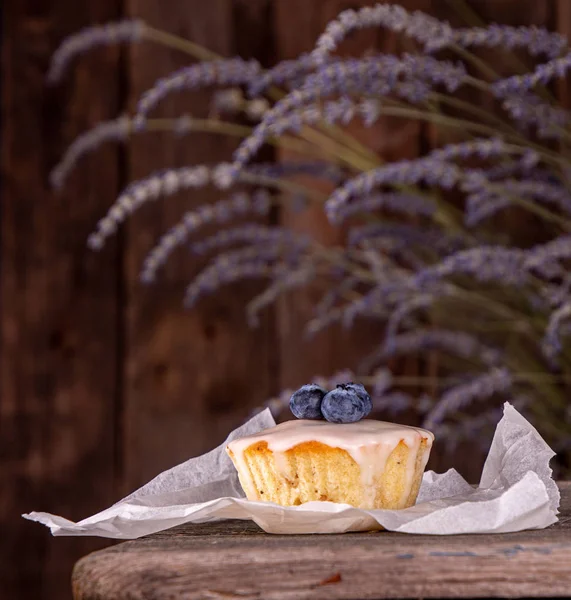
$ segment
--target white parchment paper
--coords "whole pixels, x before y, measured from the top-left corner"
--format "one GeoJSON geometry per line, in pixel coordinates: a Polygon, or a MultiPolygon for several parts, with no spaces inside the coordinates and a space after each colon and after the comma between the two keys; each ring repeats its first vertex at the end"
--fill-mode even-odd
{"type": "Polygon", "coordinates": [[[546,527],[556,522],[560,496],[549,467],[549,461],[555,454],[531,424],[511,404],[505,403],[503,416],[497,427],[478,487],[472,487],[453,468],[443,474],[425,473],[417,504],[406,510],[363,510],[346,505],[327,502],[310,502],[296,507],[283,507],[267,502],[246,501],[233,465],[224,449],[228,441],[275,425],[269,410],[264,411],[230,434],[225,443],[205,455],[191,459],[159,475],[147,484],[109,508],[77,523],[48,513],[34,512],[22,516],[48,526],[54,536],[96,536],[121,539],[132,539],[188,522],[199,523],[222,519],[252,519],[266,532],[280,534],[311,533],[336,533],[380,528],[405,533],[427,534],[498,533],[546,527]]]}

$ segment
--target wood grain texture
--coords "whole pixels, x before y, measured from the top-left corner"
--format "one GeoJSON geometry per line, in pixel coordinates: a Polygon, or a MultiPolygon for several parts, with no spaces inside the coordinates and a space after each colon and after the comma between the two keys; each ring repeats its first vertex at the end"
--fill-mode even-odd
{"type": "MultiPolygon", "coordinates": [[[[202,203],[218,201],[225,196],[221,192],[207,189],[167,198],[141,209],[130,222],[125,235],[126,305],[127,316],[126,371],[124,416],[125,438],[125,490],[133,489],[161,471],[191,456],[202,453],[215,446],[255,407],[271,396],[271,326],[267,318],[256,332],[248,328],[245,317],[246,302],[260,288],[252,284],[238,285],[207,298],[191,311],[185,310],[182,303],[185,287],[204,263],[191,258],[186,248],[175,254],[155,286],[145,287],[139,284],[139,273],[144,257],[158,239],[189,209],[202,203]]],[[[264,14],[262,3],[238,5],[242,30],[235,30],[233,1],[225,0],[171,2],[167,11],[157,0],[129,0],[129,14],[143,18],[154,26],[194,41],[224,56],[232,56],[237,45],[244,54],[255,53],[264,14]]],[[[235,142],[222,136],[197,134],[181,139],[166,135],[142,137],[132,148],[129,159],[129,180],[136,180],[157,169],[196,164],[215,164],[230,158],[235,142]]],[[[193,61],[187,54],[152,45],[139,45],[131,48],[129,63],[131,77],[130,104],[134,104],[141,93],[158,79],[193,61]]],[[[181,93],[163,103],[153,115],[176,116],[186,113],[204,117],[209,111],[209,92],[181,93]]]]}
{"type": "Polygon", "coordinates": [[[82,163],[62,193],[54,194],[48,188],[48,173],[72,138],[100,121],[115,117],[119,109],[118,88],[118,51],[105,49],[75,63],[60,88],[47,88],[44,78],[51,53],[62,38],[86,24],[118,18],[120,1],[112,0],[84,3],[68,0],[46,3],[24,0],[2,3],[2,169],[0,263],[1,338],[0,345],[0,595],[7,599],[64,599],[70,597],[69,575],[74,562],[82,555],[105,544],[96,540],[75,538],[55,545],[45,531],[19,517],[22,512],[45,510],[79,519],[99,510],[115,500],[115,417],[117,357],[117,247],[113,244],[98,257],[86,251],[86,238],[101,213],[101,198],[117,190],[117,154],[113,148],[104,149],[82,163]]]}
{"type": "Polygon", "coordinates": [[[332,535],[279,536],[262,533],[254,524],[238,521],[183,526],[95,553],[81,560],[74,569],[73,586],[75,600],[135,600],[252,598],[268,600],[419,598],[526,597],[571,596],[571,483],[561,484],[562,503],[559,523],[547,529],[495,535],[422,536],[384,532],[332,535]]]}

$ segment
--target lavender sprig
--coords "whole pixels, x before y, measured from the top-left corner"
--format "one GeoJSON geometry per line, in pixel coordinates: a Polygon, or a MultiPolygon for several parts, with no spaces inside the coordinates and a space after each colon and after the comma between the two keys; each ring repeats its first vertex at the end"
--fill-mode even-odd
{"type": "Polygon", "coordinates": [[[465,246],[465,240],[459,235],[452,235],[440,229],[428,227],[419,228],[415,226],[401,223],[370,223],[365,225],[352,227],[349,232],[348,240],[349,246],[357,246],[365,243],[369,245],[374,244],[376,237],[392,239],[398,244],[404,247],[418,246],[440,254],[444,252],[448,253],[456,252],[465,246]]]}
{"type": "Polygon", "coordinates": [[[536,201],[554,205],[564,213],[571,214],[571,195],[563,186],[539,180],[524,180],[506,179],[494,184],[492,189],[487,188],[479,189],[468,194],[466,200],[465,222],[469,227],[473,227],[483,220],[492,216],[501,210],[514,205],[513,197],[531,198],[536,201]]]}
{"type": "Polygon", "coordinates": [[[195,64],[181,69],[164,78],[159,79],[153,86],[143,94],[137,105],[137,114],[139,118],[144,118],[153,109],[168,95],[174,91],[187,90],[193,90],[213,85],[224,86],[231,86],[247,84],[254,80],[261,70],[259,63],[253,60],[246,61],[239,58],[232,58],[195,64]]]}
{"type": "MultiPolygon", "coordinates": [[[[149,132],[148,123],[144,120],[133,119],[127,116],[122,116],[116,119],[99,123],[91,129],[79,135],[68,147],[63,156],[50,174],[50,183],[56,189],[61,189],[70,174],[83,156],[97,149],[107,142],[127,142],[133,134],[149,132]]],[[[190,132],[192,125],[192,119],[187,115],[183,115],[170,121],[166,128],[179,136],[190,132]]]]}
{"type": "Polygon", "coordinates": [[[255,327],[259,326],[259,314],[262,310],[276,302],[284,293],[306,285],[315,278],[316,272],[311,266],[307,266],[302,264],[299,268],[282,273],[260,294],[252,299],[247,306],[247,316],[248,322],[251,327],[255,327]]]}
{"type": "MultiPolygon", "coordinates": [[[[432,432],[440,439],[445,440],[446,450],[451,453],[455,451],[459,443],[467,441],[475,441],[484,453],[489,449],[493,429],[502,417],[503,409],[499,407],[489,409],[478,415],[472,416],[468,419],[452,423],[436,423],[431,426],[432,432]],[[490,431],[488,436],[482,435],[486,430],[490,431]]],[[[521,410],[521,406],[516,406],[516,401],[512,399],[512,404],[521,410]]]]}
{"type": "Polygon", "coordinates": [[[571,51],[563,56],[537,66],[533,72],[522,75],[517,75],[502,79],[492,84],[492,90],[500,96],[504,96],[528,91],[538,85],[547,85],[555,77],[564,77],[571,66],[571,51]]]}
{"type": "Polygon", "coordinates": [[[303,54],[296,58],[291,60],[284,60],[280,62],[274,67],[260,74],[255,80],[251,82],[248,88],[248,94],[252,97],[256,97],[274,85],[289,88],[293,87],[306,75],[313,70],[316,65],[314,58],[308,54],[303,54]]]}
{"type": "Polygon", "coordinates": [[[491,397],[499,393],[503,393],[509,391],[513,383],[512,375],[506,368],[495,368],[484,374],[476,377],[467,383],[456,386],[444,393],[440,399],[429,413],[424,422],[424,426],[430,429],[442,422],[448,413],[458,412],[476,400],[483,400],[491,397]]]}
{"type": "Polygon", "coordinates": [[[369,194],[376,188],[386,185],[398,185],[415,184],[424,182],[430,185],[439,185],[445,189],[451,189],[468,175],[454,165],[428,157],[422,159],[398,161],[366,172],[350,180],[335,190],[326,203],[326,212],[330,222],[337,223],[339,219],[339,213],[343,211],[347,203],[351,197],[369,194]]]}
{"type": "Polygon", "coordinates": [[[94,150],[106,142],[111,141],[118,141],[125,142],[133,130],[133,120],[126,116],[123,116],[113,120],[100,123],[90,130],[77,137],[68,148],[59,162],[50,174],[50,182],[53,187],[57,189],[62,188],[69,174],[82,156],[94,150]]]}
{"type": "Polygon", "coordinates": [[[75,57],[96,47],[125,42],[137,42],[143,39],[146,27],[143,21],[139,19],[127,19],[122,21],[112,22],[98,26],[87,27],[75,34],[66,38],[56,50],[52,56],[47,76],[48,83],[53,84],[58,83],[63,77],[72,61],[75,57]]]}
{"type": "Polygon", "coordinates": [[[525,127],[535,127],[537,131],[537,135],[543,139],[560,139],[565,129],[571,121],[571,116],[568,111],[558,106],[553,106],[531,93],[518,93],[502,94],[496,89],[496,94],[502,101],[502,107],[518,125],[525,127]]]}
{"type": "Polygon", "coordinates": [[[495,48],[499,47],[511,50],[523,48],[528,50],[533,57],[543,54],[550,58],[554,58],[561,54],[567,47],[568,43],[566,37],[558,33],[534,26],[527,27],[523,26],[515,27],[493,23],[485,27],[478,27],[455,30],[453,36],[454,43],[465,48],[480,47],[495,48]]]}
{"type": "Polygon", "coordinates": [[[319,314],[308,323],[306,327],[306,333],[310,338],[319,332],[327,328],[336,323],[341,323],[348,328],[353,322],[357,316],[372,317],[380,318],[387,315],[387,311],[381,301],[381,294],[375,289],[364,295],[364,296],[350,302],[346,305],[331,308],[328,310],[319,314]]]}
{"type": "Polygon", "coordinates": [[[421,57],[409,55],[399,58],[389,55],[378,55],[367,59],[336,61],[323,67],[306,78],[301,89],[295,90],[276,103],[274,107],[266,113],[262,121],[248,138],[244,140],[234,155],[233,174],[237,174],[240,170],[260,148],[270,135],[283,133],[288,130],[300,129],[304,123],[318,121],[319,115],[317,110],[302,115],[300,109],[328,96],[358,92],[376,96],[384,96],[394,92],[414,102],[422,101],[430,89],[428,82],[444,84],[449,91],[454,91],[464,79],[466,73],[463,65],[437,60],[430,57],[421,57]]]}
{"type": "Polygon", "coordinates": [[[435,296],[428,294],[418,294],[398,305],[396,309],[391,314],[387,322],[385,338],[385,350],[390,354],[394,345],[397,334],[402,322],[415,312],[430,307],[435,301],[435,296]]]}
{"type": "Polygon", "coordinates": [[[352,31],[368,28],[384,27],[395,32],[402,32],[422,44],[427,51],[434,51],[447,45],[453,38],[453,30],[448,24],[418,11],[410,13],[400,6],[388,4],[377,4],[372,7],[365,7],[356,11],[349,9],[339,14],[337,18],[329,23],[324,32],[318,39],[312,55],[316,62],[323,62],[352,31]]]}
{"type": "Polygon", "coordinates": [[[567,235],[558,237],[551,241],[544,244],[540,244],[527,251],[526,258],[523,267],[527,270],[534,270],[540,273],[545,267],[571,258],[571,235],[567,235]]]}
{"type": "Polygon", "coordinates": [[[430,350],[438,350],[468,360],[476,360],[489,367],[496,366],[502,358],[502,353],[497,349],[486,345],[470,334],[461,331],[441,329],[420,329],[392,336],[389,343],[386,343],[369,358],[363,368],[369,369],[380,362],[401,355],[421,353],[430,350]]]}
{"type": "Polygon", "coordinates": [[[506,248],[499,246],[479,246],[479,247],[463,250],[448,257],[438,264],[427,268],[416,275],[415,280],[420,286],[425,282],[443,278],[452,275],[469,275],[481,282],[498,282],[504,285],[522,286],[529,281],[529,274],[523,267],[528,256],[526,251],[518,249],[506,248]]]}
{"type": "Polygon", "coordinates": [[[567,301],[571,299],[571,273],[567,273],[562,279],[561,284],[547,284],[542,287],[540,291],[540,295],[547,303],[549,307],[556,308],[567,301]]]}
{"type": "Polygon", "coordinates": [[[248,173],[274,179],[280,179],[295,176],[304,175],[327,180],[335,183],[339,183],[345,178],[345,174],[342,168],[337,165],[323,161],[282,161],[274,163],[254,163],[248,169],[248,173]]]}
{"type": "Polygon", "coordinates": [[[495,158],[509,153],[510,149],[501,138],[479,138],[477,139],[448,145],[431,151],[428,156],[432,159],[447,162],[458,159],[464,159],[476,156],[483,159],[495,158]]]}
{"type": "Polygon", "coordinates": [[[259,190],[251,196],[244,193],[237,194],[228,199],[212,204],[200,206],[195,210],[186,213],[180,221],[163,236],[145,259],[141,275],[141,280],[146,283],[154,281],[159,268],[163,266],[174,249],[186,242],[189,236],[205,225],[213,223],[226,223],[234,217],[250,214],[264,215],[268,213],[271,203],[270,197],[265,190],[259,190]]]}
{"type": "Polygon", "coordinates": [[[259,260],[236,265],[229,269],[223,269],[221,266],[216,269],[209,270],[197,278],[186,290],[184,303],[187,308],[193,307],[201,297],[207,294],[211,294],[221,287],[241,280],[256,279],[274,277],[282,273],[282,269],[278,266],[274,265],[268,265],[267,262],[259,260]]]}
{"type": "Polygon", "coordinates": [[[385,412],[392,416],[395,416],[409,409],[414,407],[415,403],[412,396],[401,391],[394,391],[381,396],[373,398],[373,411],[385,412]]]}
{"type": "Polygon", "coordinates": [[[157,172],[148,177],[130,184],[119,197],[105,216],[98,222],[96,231],[88,237],[88,246],[94,250],[102,249],[107,238],[114,234],[122,222],[143,204],[163,196],[171,195],[185,189],[205,187],[210,181],[210,167],[203,166],[187,167],[179,169],[171,169],[157,172]]]}
{"type": "Polygon", "coordinates": [[[501,182],[500,186],[511,194],[532,197],[544,203],[552,204],[567,214],[571,215],[571,195],[568,190],[561,186],[540,181],[526,180],[521,181],[510,179],[501,182]]]}
{"type": "MultiPolygon", "coordinates": [[[[191,246],[192,252],[196,254],[205,254],[212,251],[231,246],[238,243],[243,243],[254,245],[268,243],[281,242],[292,247],[301,245],[306,246],[310,245],[311,240],[309,236],[296,233],[282,227],[272,227],[256,224],[247,224],[242,226],[228,229],[224,229],[196,243],[191,246]]],[[[259,213],[259,208],[253,212],[259,213]]]]}
{"type": "Polygon", "coordinates": [[[498,192],[480,191],[478,192],[469,194],[466,198],[466,208],[464,216],[464,222],[469,227],[474,227],[482,221],[491,217],[502,210],[514,204],[508,197],[501,196],[498,192]]]}
{"type": "Polygon", "coordinates": [[[352,215],[362,213],[368,213],[383,209],[402,213],[409,216],[423,216],[430,217],[436,212],[436,206],[434,202],[425,196],[401,193],[386,193],[384,194],[377,194],[360,198],[343,206],[337,215],[340,222],[352,215]]]}
{"type": "Polygon", "coordinates": [[[288,272],[293,271],[298,268],[303,250],[287,248],[282,242],[260,246],[251,246],[219,254],[188,286],[185,295],[185,305],[191,308],[202,296],[212,293],[224,285],[245,279],[260,278],[269,278],[277,280],[286,277],[288,272]]]}
{"type": "Polygon", "coordinates": [[[552,363],[556,361],[557,357],[561,352],[563,348],[562,339],[562,323],[571,317],[571,300],[562,305],[550,315],[548,324],[542,344],[542,350],[544,354],[548,359],[552,363]]]}

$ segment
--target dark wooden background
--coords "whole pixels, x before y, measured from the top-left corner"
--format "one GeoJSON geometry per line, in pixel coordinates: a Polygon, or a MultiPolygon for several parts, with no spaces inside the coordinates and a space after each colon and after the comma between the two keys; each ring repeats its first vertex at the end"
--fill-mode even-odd
{"type": "MultiPolygon", "coordinates": [[[[258,331],[248,330],[242,310],[253,286],[239,286],[213,297],[191,312],[184,312],[180,301],[186,280],[200,266],[178,258],[169,267],[159,286],[144,289],[137,281],[141,261],[159,234],[178,217],[190,200],[181,197],[147,207],[99,254],[89,254],[84,243],[88,234],[127,181],[145,175],[155,168],[226,159],[233,145],[216,137],[198,136],[191,142],[149,133],[121,150],[107,146],[82,162],[61,195],[50,192],[46,183],[49,172],[66,146],[81,131],[128,108],[156,78],[184,64],[186,56],[151,45],[99,50],[80,60],[60,88],[45,88],[44,77],[50,55],[62,38],[83,26],[135,15],[158,27],[186,36],[224,55],[254,56],[266,64],[308,51],[328,20],[345,8],[368,4],[360,1],[330,0],[5,0],[2,4],[2,156],[0,266],[0,598],[68,599],[71,568],[77,558],[108,543],[100,539],[51,538],[45,528],[22,520],[19,513],[43,509],[77,520],[100,510],[162,470],[219,443],[233,426],[282,386],[303,383],[311,374],[327,374],[354,363],[357,346],[377,335],[362,328],[350,334],[333,329],[302,349],[298,325],[308,313],[310,295],[303,294],[265,317],[258,331]]],[[[510,24],[545,24],[566,32],[570,24],[570,0],[480,0],[469,3],[483,16],[510,24]]],[[[435,137],[428,128],[383,121],[369,138],[372,145],[388,156],[413,156],[435,137]]],[[[349,52],[374,44],[383,49],[395,49],[395,36],[369,31],[344,44],[349,52]]],[[[335,237],[317,213],[301,221],[296,215],[282,215],[291,226],[308,229],[325,240],[335,237]]],[[[402,5],[458,20],[448,0],[407,0],[402,5]]],[[[165,115],[182,108],[204,114],[208,98],[201,94],[165,103],[165,115]]],[[[213,193],[201,192],[192,202],[207,201],[213,193]]],[[[477,473],[475,463],[465,460],[466,472],[477,473]]],[[[402,366],[409,371],[419,368],[413,362],[402,366]]]]}

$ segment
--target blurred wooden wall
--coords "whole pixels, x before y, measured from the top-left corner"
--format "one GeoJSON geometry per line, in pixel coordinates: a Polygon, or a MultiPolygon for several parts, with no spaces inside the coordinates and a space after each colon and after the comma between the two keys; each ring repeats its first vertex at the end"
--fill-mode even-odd
{"type": "MultiPolygon", "coordinates": [[[[105,147],[81,162],[62,193],[53,194],[46,184],[49,172],[66,146],[82,131],[127,109],[156,78],[185,64],[185,55],[148,44],[98,50],[78,61],[60,88],[46,88],[44,78],[50,54],[64,37],[89,24],[135,15],[223,54],[254,57],[266,64],[308,50],[328,20],[341,10],[371,3],[345,0],[136,0],[19,0],[2,2],[2,164],[0,260],[0,598],[34,600],[68,598],[71,567],[79,557],[108,543],[102,539],[51,538],[45,528],[22,520],[19,513],[42,509],[77,520],[106,507],[162,470],[219,443],[233,426],[283,385],[297,385],[314,373],[326,374],[354,363],[358,346],[378,334],[362,329],[351,335],[335,330],[317,339],[303,352],[296,330],[307,311],[308,296],[301,296],[278,314],[269,313],[257,331],[246,328],[243,305],[257,286],[241,285],[213,297],[189,313],[180,304],[185,283],[200,265],[189,263],[188,256],[175,258],[158,286],[144,289],[137,281],[141,261],[159,234],[175,221],[190,201],[183,196],[144,208],[99,255],[86,251],[85,238],[128,180],[143,176],[156,168],[227,159],[233,145],[216,137],[196,136],[192,142],[148,133],[125,148],[105,147]]],[[[565,31],[569,25],[569,0],[480,0],[469,3],[481,14],[508,24],[544,24],[565,31]]],[[[382,121],[369,140],[390,156],[413,156],[434,137],[421,126],[382,121]]],[[[368,32],[346,42],[347,51],[357,51],[368,45],[394,50],[396,38],[383,32],[368,32]]],[[[407,8],[417,8],[459,21],[447,0],[409,0],[401,3],[407,8]]],[[[197,94],[165,103],[165,115],[179,109],[205,113],[208,95],[197,94]]],[[[304,227],[326,240],[335,236],[317,214],[301,223],[295,215],[282,216],[292,227],[304,227]]],[[[208,190],[191,200],[196,203],[216,198],[208,190]]]]}

